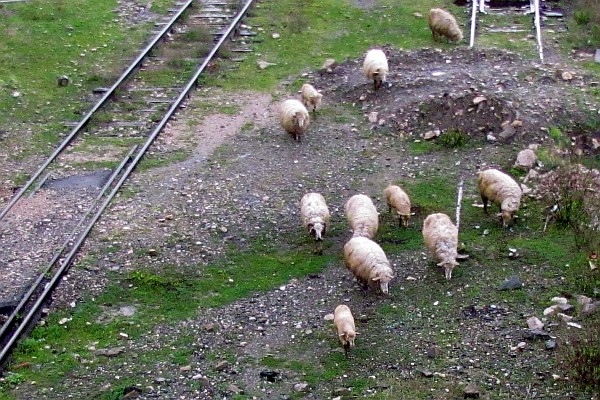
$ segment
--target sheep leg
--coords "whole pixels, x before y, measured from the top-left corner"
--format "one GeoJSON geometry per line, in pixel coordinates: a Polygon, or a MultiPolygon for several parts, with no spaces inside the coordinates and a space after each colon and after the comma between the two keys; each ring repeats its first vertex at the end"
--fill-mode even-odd
{"type": "Polygon", "coordinates": [[[482,203],[483,201],[484,211],[487,215],[488,213],[488,198],[486,196],[482,195],[481,194],[482,203]]]}
{"type": "Polygon", "coordinates": [[[322,255],[323,251],[323,241],[319,240],[316,245],[315,254],[322,255]]]}
{"type": "Polygon", "coordinates": [[[344,349],[345,357],[348,358],[350,346],[348,342],[346,342],[343,347],[344,347],[344,349]]]}

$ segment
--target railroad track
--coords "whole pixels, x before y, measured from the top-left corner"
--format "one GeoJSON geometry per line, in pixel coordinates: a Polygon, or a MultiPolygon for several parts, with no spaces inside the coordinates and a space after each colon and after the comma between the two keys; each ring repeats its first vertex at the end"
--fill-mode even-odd
{"type": "Polygon", "coordinates": [[[227,42],[230,53],[251,51],[244,42],[255,33],[242,29],[241,21],[255,0],[205,0],[201,3],[187,0],[171,10],[169,20],[155,24],[159,29],[148,44],[110,87],[97,90],[98,100],[69,133],[52,154],[17,192],[0,212],[0,248],[11,250],[0,253],[0,372],[18,340],[39,320],[42,308],[47,306],[58,283],[69,268],[94,225],[168,122],[195,88],[200,77],[227,42]]]}
{"type": "MultiPolygon", "coordinates": [[[[517,33],[522,32],[529,34],[533,31],[535,36],[537,51],[540,61],[544,63],[544,49],[542,33],[542,27],[547,24],[546,21],[551,18],[558,20],[562,19],[562,13],[553,8],[544,0],[471,0],[470,34],[469,47],[475,47],[476,31],[480,35],[485,32],[506,33],[517,33]],[[485,22],[481,22],[486,16],[490,16],[494,17],[498,20],[504,19],[506,21],[504,26],[493,26],[485,27],[485,22]],[[515,17],[524,15],[531,16],[531,25],[528,26],[514,22],[515,17]]],[[[554,27],[558,27],[558,29],[564,29],[564,23],[556,23],[548,24],[554,27]]]]}

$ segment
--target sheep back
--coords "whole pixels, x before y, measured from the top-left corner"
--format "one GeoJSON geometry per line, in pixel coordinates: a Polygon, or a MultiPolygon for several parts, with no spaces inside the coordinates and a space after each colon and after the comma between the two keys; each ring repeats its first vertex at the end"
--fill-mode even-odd
{"type": "Polygon", "coordinates": [[[293,99],[288,99],[281,104],[279,110],[279,116],[281,125],[286,132],[293,136],[295,140],[300,140],[300,136],[306,131],[310,123],[310,119],[309,114],[305,106],[300,101],[293,99]]]}
{"type": "Polygon", "coordinates": [[[434,8],[429,11],[428,18],[428,24],[432,32],[434,40],[437,40],[441,37],[445,37],[448,41],[455,42],[460,42],[463,38],[463,34],[454,16],[447,11],[439,8],[434,8]]]}
{"type": "Polygon", "coordinates": [[[408,226],[408,221],[410,217],[411,213],[411,203],[409,197],[403,189],[396,185],[390,185],[384,190],[384,194],[390,211],[391,211],[392,207],[400,217],[403,226],[408,226]]]}
{"type": "Polygon", "coordinates": [[[322,236],[326,233],[330,218],[330,214],[324,197],[318,193],[307,193],[301,198],[300,210],[302,222],[309,234],[313,236],[317,240],[322,240],[322,236]]]}
{"type": "Polygon", "coordinates": [[[450,280],[453,268],[458,265],[457,259],[458,233],[458,229],[452,222],[448,215],[441,213],[435,213],[427,216],[424,222],[422,232],[425,245],[432,255],[438,266],[444,267],[446,279],[450,280]]]}
{"type": "Polygon", "coordinates": [[[385,53],[379,49],[372,49],[367,52],[363,65],[363,73],[367,79],[373,80],[374,84],[374,89],[376,90],[380,88],[384,81],[385,83],[388,72],[388,62],[385,53]]]}
{"type": "Polygon", "coordinates": [[[311,84],[305,83],[301,89],[302,103],[307,107],[312,106],[312,111],[314,112],[320,106],[322,98],[322,94],[315,89],[311,84]]]}
{"type": "Polygon", "coordinates": [[[345,265],[363,286],[379,284],[382,293],[388,294],[388,284],[394,277],[394,273],[384,252],[378,244],[368,238],[360,237],[354,237],[349,240],[344,247],[344,255],[345,265]]]}
{"type": "Polygon", "coordinates": [[[354,237],[360,236],[372,239],[375,235],[378,229],[378,213],[376,208],[371,199],[367,195],[359,194],[351,197],[345,204],[345,211],[348,222],[353,232],[354,237]]]}
{"type": "Polygon", "coordinates": [[[337,306],[334,311],[334,324],[337,330],[339,339],[343,346],[346,352],[347,352],[349,348],[354,348],[355,346],[356,331],[354,319],[350,309],[348,306],[342,304],[337,306]]]}
{"type": "Polygon", "coordinates": [[[522,194],[522,190],[516,181],[509,175],[496,169],[487,169],[478,173],[477,182],[481,197],[484,204],[484,210],[487,214],[487,204],[489,200],[499,205],[501,210],[503,225],[506,226],[513,220],[514,215],[519,208],[522,194]]]}

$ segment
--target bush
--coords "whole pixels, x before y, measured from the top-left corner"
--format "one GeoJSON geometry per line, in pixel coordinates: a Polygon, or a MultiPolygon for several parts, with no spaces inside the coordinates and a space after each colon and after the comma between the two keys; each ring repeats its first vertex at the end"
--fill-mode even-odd
{"type": "Polygon", "coordinates": [[[560,348],[563,349],[559,353],[560,363],[567,373],[572,376],[575,382],[593,391],[598,391],[600,388],[600,337],[598,333],[600,330],[600,317],[597,312],[595,315],[589,318],[584,321],[584,329],[570,336],[568,342],[560,348]]]}
{"type": "Polygon", "coordinates": [[[438,140],[444,147],[451,148],[457,148],[465,146],[468,142],[470,138],[468,134],[462,131],[457,129],[453,129],[441,135],[438,140]]]}

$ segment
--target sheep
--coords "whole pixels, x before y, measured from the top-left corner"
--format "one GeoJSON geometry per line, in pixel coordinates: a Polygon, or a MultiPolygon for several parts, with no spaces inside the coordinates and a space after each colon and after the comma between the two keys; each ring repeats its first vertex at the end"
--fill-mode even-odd
{"type": "Polygon", "coordinates": [[[307,193],[302,197],[300,205],[300,212],[303,225],[305,226],[309,234],[314,237],[317,242],[315,253],[322,254],[323,248],[322,240],[329,224],[330,214],[324,198],[320,193],[307,193]]]}
{"type": "Polygon", "coordinates": [[[358,333],[356,331],[354,319],[348,306],[342,304],[337,306],[334,311],[334,324],[337,330],[338,336],[341,343],[343,345],[346,357],[348,356],[348,350],[355,348],[355,339],[358,333]]]}
{"type": "Polygon", "coordinates": [[[353,237],[344,245],[344,258],[346,268],[351,271],[365,291],[369,285],[374,285],[379,284],[381,292],[385,295],[389,294],[388,284],[395,276],[394,272],[384,252],[378,244],[368,238],[362,237],[353,237]]]}
{"type": "Polygon", "coordinates": [[[312,112],[316,112],[317,107],[319,107],[321,103],[322,98],[322,94],[315,89],[311,84],[306,83],[301,87],[302,102],[306,108],[307,107],[312,106],[312,112]]]}
{"type": "Polygon", "coordinates": [[[468,256],[462,255],[458,255],[457,249],[458,243],[458,228],[453,224],[448,215],[441,213],[435,213],[427,216],[424,222],[422,232],[425,245],[431,253],[437,265],[444,268],[446,280],[450,280],[452,276],[452,271],[454,267],[458,265],[457,258],[467,258],[468,256]]]}
{"type": "Polygon", "coordinates": [[[345,211],[348,222],[353,232],[353,237],[361,236],[373,239],[378,229],[378,213],[376,208],[371,199],[367,195],[359,194],[351,197],[345,204],[345,211]]]}
{"type": "Polygon", "coordinates": [[[396,212],[400,218],[399,221],[399,225],[406,227],[408,226],[408,222],[411,215],[411,204],[410,200],[408,196],[404,190],[398,186],[394,185],[390,185],[384,190],[384,194],[388,205],[388,211],[391,212],[392,208],[396,210],[396,212]]]}
{"type": "Polygon", "coordinates": [[[478,173],[477,181],[484,208],[484,212],[488,214],[488,199],[500,205],[501,212],[501,216],[504,228],[512,222],[514,215],[518,210],[520,206],[522,191],[520,187],[514,179],[508,175],[496,169],[487,169],[478,173]]]}
{"type": "Polygon", "coordinates": [[[300,142],[301,136],[308,128],[310,121],[309,113],[304,105],[300,101],[293,99],[288,99],[281,104],[279,110],[279,116],[281,124],[285,131],[292,135],[295,141],[300,142]]]}
{"type": "Polygon", "coordinates": [[[367,52],[363,65],[363,73],[367,79],[372,79],[374,83],[374,90],[379,89],[386,80],[387,75],[388,71],[388,64],[386,56],[382,50],[378,49],[372,49],[367,52]]]}
{"type": "Polygon", "coordinates": [[[444,37],[451,42],[460,42],[463,38],[463,34],[457,23],[456,19],[448,11],[438,8],[434,8],[429,11],[428,18],[428,24],[432,32],[433,39],[437,41],[439,37],[444,37]]]}

